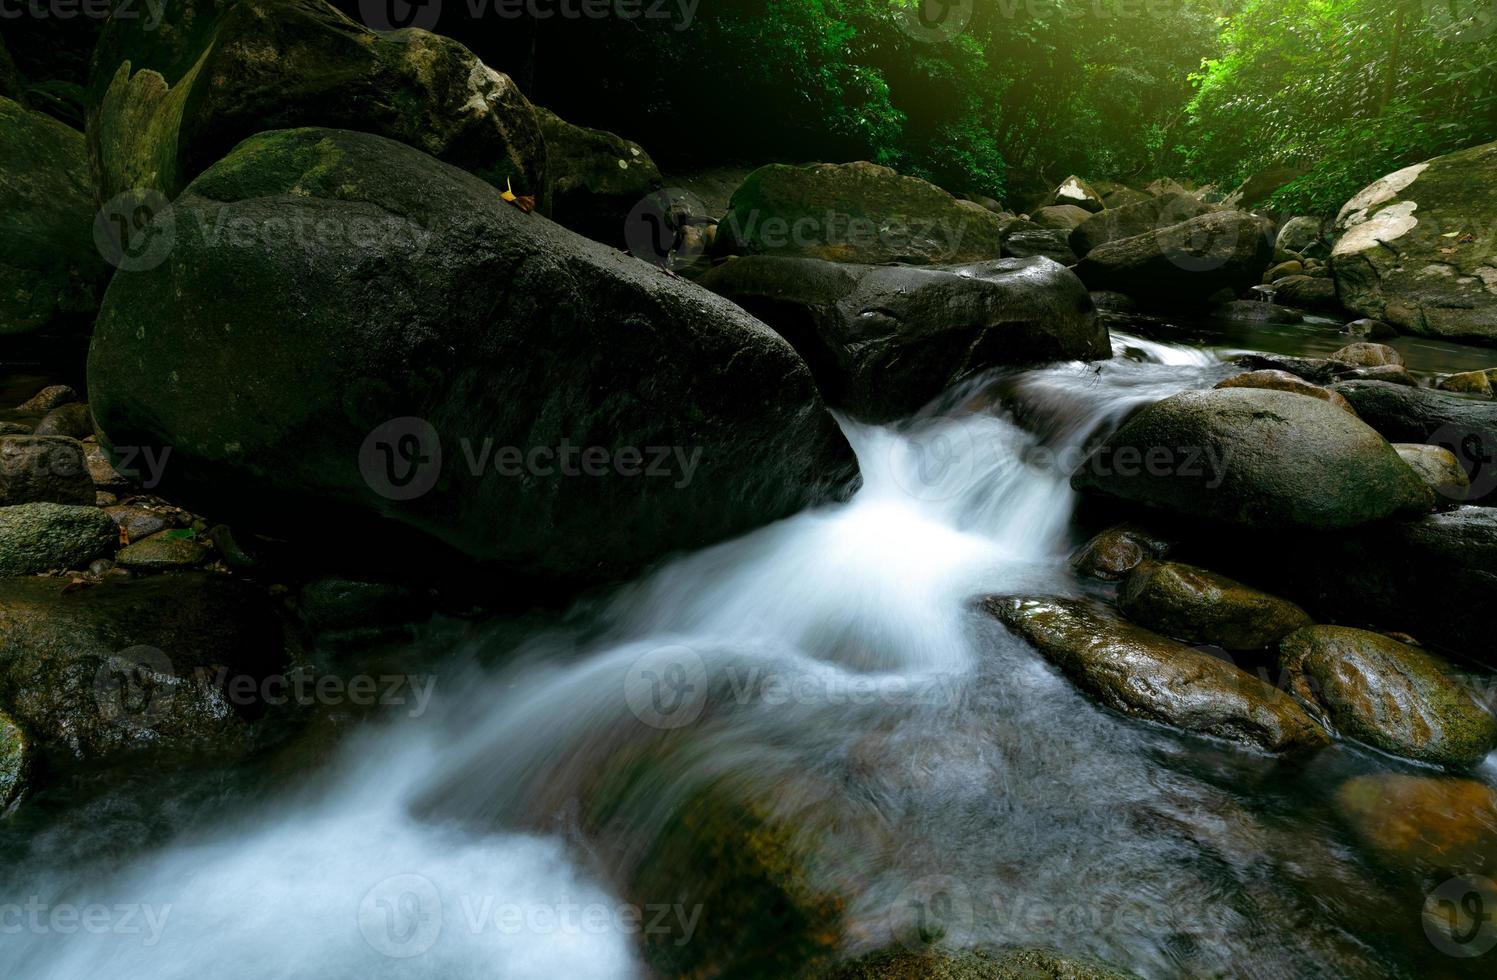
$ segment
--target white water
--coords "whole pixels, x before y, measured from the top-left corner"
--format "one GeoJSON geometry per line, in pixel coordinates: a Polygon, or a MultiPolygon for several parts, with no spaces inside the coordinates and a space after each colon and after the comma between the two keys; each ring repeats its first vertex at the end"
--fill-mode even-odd
{"type": "MultiPolygon", "coordinates": [[[[1101,366],[1069,364],[1022,375],[1011,382],[1038,436],[990,413],[931,419],[903,431],[846,425],[865,477],[865,487],[847,504],[809,512],[668,565],[619,594],[602,617],[602,633],[581,646],[565,635],[537,637],[496,677],[451,667],[430,716],[369,733],[346,748],[323,783],[271,800],[233,824],[192,835],[105,878],[31,879],[0,893],[0,905],[37,896],[42,902],[151,907],[166,920],[160,935],[8,930],[0,942],[0,976],[139,980],[432,977],[624,977],[642,975],[637,934],[618,915],[620,904],[601,872],[555,823],[598,762],[624,741],[689,739],[700,771],[768,773],[791,756],[776,743],[795,735],[805,748],[853,724],[846,697],[862,683],[879,693],[871,711],[903,712],[922,680],[964,678],[978,656],[968,627],[970,601],[992,591],[1067,587],[1063,560],[1073,499],[1065,463],[1097,428],[1134,406],[1226,374],[1214,357],[1186,349],[1119,337],[1121,359],[1101,366]],[[793,693],[772,703],[742,698],[739,683],[761,684],[769,675],[793,693]],[[530,921],[518,927],[498,915],[512,906],[530,921]],[[555,832],[531,833],[539,819],[555,832]]],[[[1014,662],[1033,684],[1064,687],[1034,661],[1014,662]]],[[[974,771],[969,760],[932,771],[930,779],[964,781],[974,771]]],[[[659,818],[670,805],[670,787],[661,787],[659,818]]]]}

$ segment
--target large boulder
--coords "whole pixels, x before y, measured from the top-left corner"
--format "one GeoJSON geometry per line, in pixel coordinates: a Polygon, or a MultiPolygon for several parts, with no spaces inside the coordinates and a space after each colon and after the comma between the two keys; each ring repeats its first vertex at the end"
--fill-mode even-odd
{"type": "Polygon", "coordinates": [[[1000,257],[1003,218],[973,202],[961,201],[932,184],[868,162],[844,164],[770,165],[754,171],[733,195],[729,211],[718,227],[718,251],[730,254],[799,257],[868,264],[899,263],[917,265],[961,264],[1000,257]]]}
{"type": "Polygon", "coordinates": [[[40,502],[79,505],[93,504],[96,499],[94,485],[85,464],[83,448],[76,439],[57,436],[17,436],[0,437],[0,506],[40,502]]]}
{"type": "Polygon", "coordinates": [[[827,401],[863,420],[887,422],[909,415],[949,389],[961,377],[983,368],[1110,357],[1109,334],[1093,309],[1087,291],[1074,274],[1046,258],[1004,259],[964,266],[924,267],[850,265],[816,260],[759,256],[742,258],[718,266],[700,280],[701,284],[738,304],[786,337],[810,364],[827,401]]]}
{"type": "Polygon", "coordinates": [[[158,492],[197,510],[367,546],[401,528],[538,579],[594,580],[624,574],[667,553],[730,537],[841,491],[854,471],[851,453],[793,348],[765,325],[714,295],[504,202],[478,178],[381,136],[304,128],[254,136],[196,180],[173,205],[177,244],[159,268],[116,276],[104,305],[88,360],[91,404],[105,447],[172,448],[158,492]]]}
{"type": "Polygon", "coordinates": [[[1186,730],[1256,745],[1273,752],[1318,746],[1328,741],[1325,732],[1287,695],[1223,659],[1160,636],[1111,615],[1100,604],[1087,600],[1022,596],[987,598],[986,609],[1034,646],[1077,684],[1114,711],[1186,730]]]}
{"type": "Polygon", "coordinates": [[[1216,388],[1249,388],[1284,391],[1304,395],[1322,400],[1355,415],[1355,411],[1344,397],[1331,389],[1314,384],[1286,371],[1273,369],[1262,369],[1233,376],[1218,383],[1216,388]]]}
{"type": "Polygon", "coordinates": [[[1075,271],[1091,289],[1117,291],[1158,306],[1202,306],[1225,290],[1237,295],[1259,283],[1272,258],[1271,225],[1264,219],[1240,212],[1224,211],[1201,215],[1176,224],[1107,243],[1091,250],[1079,263],[1075,271]]]}
{"type": "Polygon", "coordinates": [[[64,578],[0,579],[0,703],[43,747],[60,756],[97,762],[123,750],[154,747],[216,749],[238,742],[246,722],[265,709],[256,681],[285,670],[286,652],[279,620],[260,590],[224,576],[194,573],[103,584],[75,591],[64,578]]]}
{"type": "Polygon", "coordinates": [[[1075,254],[1084,257],[1094,249],[1110,242],[1151,233],[1218,210],[1192,195],[1181,193],[1170,193],[1155,197],[1144,195],[1143,200],[1106,210],[1091,216],[1071,233],[1069,243],[1075,254]]]}
{"type": "Polygon", "coordinates": [[[1276,164],[1252,174],[1225,199],[1225,205],[1231,208],[1250,209],[1262,203],[1283,187],[1307,173],[1305,166],[1276,164]]]}
{"type": "Polygon", "coordinates": [[[606,131],[573,125],[545,108],[535,108],[545,142],[550,180],[551,217],[561,224],[592,239],[619,247],[626,247],[625,227],[632,210],[650,195],[662,188],[664,179],[650,156],[637,144],[606,131]]]}
{"type": "Polygon", "coordinates": [[[1074,205],[1055,205],[1039,209],[1031,216],[1033,223],[1042,228],[1070,232],[1089,219],[1093,213],[1074,205]]]}
{"type": "Polygon", "coordinates": [[[1334,279],[1296,275],[1280,279],[1273,283],[1272,291],[1275,301],[1298,308],[1330,314],[1340,314],[1343,308],[1334,279]]]}
{"type": "Polygon", "coordinates": [[[1003,237],[1003,256],[1014,258],[1044,257],[1068,267],[1076,265],[1077,258],[1068,244],[1069,231],[1061,229],[1043,228],[1031,222],[1024,221],[1006,226],[1003,237]]]}
{"type": "Polygon", "coordinates": [[[1352,527],[1400,514],[1428,511],[1435,500],[1420,478],[1378,433],[1348,412],[1319,399],[1293,393],[1253,388],[1226,388],[1185,392],[1134,413],[1087,461],[1071,480],[1075,488],[1199,518],[1259,528],[1335,529],[1352,527]]]}
{"type": "Polygon", "coordinates": [[[95,507],[41,502],[0,507],[0,576],[16,576],[34,574],[56,569],[76,569],[86,566],[91,560],[108,552],[117,541],[117,527],[107,514],[95,507]]]}
{"type": "Polygon", "coordinates": [[[47,332],[67,334],[86,330],[96,310],[109,270],[94,241],[95,205],[83,135],[46,116],[28,110],[12,100],[0,96],[0,337],[47,332]]]}
{"type": "Polygon", "coordinates": [[[1322,223],[1320,219],[1307,216],[1297,216],[1289,219],[1279,228],[1275,241],[1276,251],[1286,251],[1301,255],[1310,250],[1320,242],[1322,223]]]}
{"type": "Polygon", "coordinates": [[[1420,163],[1379,179],[1348,202],[1338,216],[1331,265],[1343,305],[1355,312],[1391,323],[1403,332],[1497,343],[1497,260],[1493,256],[1493,230],[1497,225],[1497,197],[1472,190],[1497,185],[1497,143],[1490,143],[1420,163]]]}
{"type": "Polygon", "coordinates": [[[1060,184],[1045,201],[1046,206],[1074,206],[1091,213],[1101,212],[1106,206],[1101,195],[1082,178],[1072,175],[1060,184]]]}
{"type": "Polygon", "coordinates": [[[1372,380],[1347,380],[1334,385],[1333,390],[1345,398],[1361,418],[1392,443],[1423,443],[1438,446],[1453,453],[1467,474],[1469,485],[1467,502],[1478,503],[1497,498],[1497,404],[1423,388],[1372,380]]]}
{"type": "Polygon", "coordinates": [[[1469,767],[1478,764],[1497,744],[1497,719],[1476,704],[1469,692],[1447,677],[1450,666],[1430,654],[1380,634],[1339,626],[1308,626],[1285,637],[1280,646],[1280,665],[1300,701],[1320,707],[1340,732],[1391,754],[1438,765],[1469,767]]]}
{"type": "Polygon", "coordinates": [[[1305,611],[1292,603],[1201,568],[1175,562],[1145,561],[1133,570],[1124,581],[1118,596],[1119,609],[1131,620],[1154,631],[1184,642],[1210,644],[1230,650],[1249,651],[1270,647],[1286,635],[1313,622],[1305,611]]]}
{"type": "Polygon", "coordinates": [[[142,18],[118,16],[109,21],[94,56],[89,148],[105,202],[122,193],[155,190],[170,200],[197,175],[249,135],[268,130],[306,126],[346,127],[396,139],[476,174],[498,188],[543,199],[547,184],[546,145],[532,106],[509,77],[492,70],[458,42],[414,28],[377,34],[319,0],[185,0],[169,5],[159,25],[142,18]]]}

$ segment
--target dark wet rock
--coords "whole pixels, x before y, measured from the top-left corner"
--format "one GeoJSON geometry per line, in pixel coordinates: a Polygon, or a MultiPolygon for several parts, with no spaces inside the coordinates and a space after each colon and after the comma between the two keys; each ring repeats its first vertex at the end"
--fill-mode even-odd
{"type": "Polygon", "coordinates": [[[1337,314],[1342,312],[1342,307],[1336,291],[1335,283],[1330,279],[1307,275],[1290,277],[1275,282],[1273,288],[1275,301],[1290,306],[1322,313],[1337,314]]]}
{"type": "Polygon", "coordinates": [[[163,571],[190,568],[203,563],[211,553],[211,549],[203,543],[172,531],[165,531],[130,544],[120,550],[115,556],[116,563],[123,567],[139,571],[163,571]]]}
{"type": "Polygon", "coordinates": [[[1234,376],[1217,383],[1216,388],[1251,388],[1284,391],[1321,399],[1355,415],[1355,411],[1346,399],[1330,389],[1314,384],[1286,371],[1263,369],[1234,376]]]}
{"type": "Polygon", "coordinates": [[[122,493],[135,487],[135,481],[118,471],[111,460],[108,452],[97,442],[84,443],[84,461],[87,472],[96,490],[100,491],[122,493]]]}
{"type": "Polygon", "coordinates": [[[64,334],[84,331],[95,313],[109,270],[94,242],[95,201],[82,134],[40,113],[29,111],[10,99],[0,97],[0,336],[28,335],[42,331],[64,334]]]}
{"type": "Polygon", "coordinates": [[[201,172],[254,133],[312,125],[365,131],[398,140],[475,174],[496,188],[543,199],[547,187],[546,146],[532,106],[511,79],[487,67],[458,42],[415,28],[379,33],[356,23],[321,0],[179,0],[165,7],[166,16],[157,26],[151,18],[110,18],[94,54],[94,105],[88,130],[89,150],[101,180],[101,200],[129,190],[155,189],[170,201],[201,172]]]}
{"type": "Polygon", "coordinates": [[[1047,229],[1025,223],[1020,226],[1006,230],[1003,239],[1003,256],[1018,258],[1043,257],[1066,266],[1076,265],[1077,257],[1069,246],[1067,233],[1057,229],[1047,229]]]}
{"type": "Polygon", "coordinates": [[[1276,248],[1289,250],[1300,253],[1321,241],[1321,221],[1317,218],[1305,216],[1298,216],[1289,219],[1280,227],[1275,240],[1276,248]]]}
{"type": "Polygon", "coordinates": [[[718,227],[718,250],[728,254],[797,257],[877,265],[891,263],[938,265],[983,261],[1000,257],[1002,218],[977,204],[959,200],[932,184],[866,161],[845,164],[769,165],[753,172],[733,195],[730,210],[718,227]]]}
{"type": "Polygon", "coordinates": [[[1211,311],[1211,317],[1237,323],[1278,324],[1295,324],[1303,322],[1303,315],[1295,310],[1272,303],[1250,300],[1234,300],[1233,302],[1219,306],[1211,311]]]}
{"type": "Polygon", "coordinates": [[[1092,186],[1079,177],[1072,175],[1060,184],[1049,196],[1046,201],[1047,206],[1074,206],[1082,210],[1093,213],[1101,211],[1106,207],[1102,197],[1092,186]]]}
{"type": "Polygon", "coordinates": [[[663,188],[663,176],[643,147],[609,132],[574,125],[541,107],[534,109],[546,144],[550,190],[551,216],[559,223],[594,240],[619,247],[626,247],[625,226],[631,211],[649,195],[663,188]]]}
{"type": "Polygon", "coordinates": [[[1248,651],[1268,648],[1288,634],[1314,622],[1309,615],[1295,604],[1206,570],[1174,562],[1146,561],[1129,573],[1118,594],[1119,607],[1130,620],[1153,631],[1184,642],[1215,645],[1228,650],[1248,651]]]}
{"type": "Polygon", "coordinates": [[[313,632],[367,635],[389,633],[408,624],[422,622],[430,616],[432,608],[430,598],[406,585],[392,582],[330,577],[308,583],[300,590],[298,606],[302,619],[313,632]]]}
{"type": "Polygon", "coordinates": [[[919,949],[897,948],[871,953],[836,968],[824,976],[824,980],[1128,980],[1132,975],[1085,957],[1076,957],[1051,949],[1019,948],[952,950],[932,947],[919,949]]]}
{"type": "Polygon", "coordinates": [[[1418,381],[1401,365],[1394,365],[1390,364],[1355,368],[1344,378],[1348,380],[1365,380],[1380,381],[1407,387],[1418,387],[1418,381]]]}
{"type": "Polygon", "coordinates": [[[1146,192],[1127,187],[1121,187],[1103,195],[1104,202],[1108,209],[1119,209],[1126,206],[1150,200],[1154,196],[1146,192]]]}
{"type": "Polygon", "coordinates": [[[1107,581],[1118,581],[1147,559],[1163,557],[1171,549],[1171,542],[1135,524],[1125,523],[1107,529],[1095,536],[1078,550],[1069,561],[1079,575],[1107,581]]]}
{"type": "Polygon", "coordinates": [[[75,439],[59,436],[38,436],[0,436],[0,506],[42,502],[62,504],[85,505],[94,503],[95,489],[85,464],[83,448],[75,439]]]}
{"type": "Polygon", "coordinates": [[[992,597],[984,601],[987,609],[1052,661],[1079,686],[1096,696],[1104,705],[1122,713],[1198,733],[1253,744],[1274,752],[1323,745],[1328,736],[1290,697],[1226,661],[1118,619],[1099,604],[1088,600],[1035,597],[992,597]]]}
{"type": "Polygon", "coordinates": [[[1199,216],[1215,212],[1215,208],[1202,202],[1192,195],[1175,193],[1156,197],[1146,196],[1142,201],[1106,210],[1092,216],[1074,230],[1069,237],[1070,248],[1079,256],[1084,256],[1096,248],[1111,242],[1153,233],[1199,216]]]}
{"type": "Polygon", "coordinates": [[[1340,787],[1335,797],[1341,813],[1362,840],[1384,857],[1424,870],[1483,872],[1490,869],[1493,856],[1497,854],[1497,790],[1475,780],[1390,773],[1383,773],[1352,778],[1340,787]]]}
{"type": "Polygon", "coordinates": [[[1092,213],[1074,205],[1055,205],[1037,210],[1031,217],[1032,222],[1042,228],[1070,232],[1091,217],[1092,213]]]}
{"type": "Polygon", "coordinates": [[[220,559],[230,568],[248,570],[259,567],[260,561],[240,544],[232,529],[226,525],[218,524],[208,528],[205,535],[215,548],[220,559]]]}
{"type": "Polygon", "coordinates": [[[1435,494],[1437,505],[1465,503],[1470,493],[1470,481],[1460,462],[1452,452],[1441,447],[1421,444],[1393,444],[1402,459],[1415,470],[1435,494]]]}
{"type": "Polygon", "coordinates": [[[1120,291],[1149,304],[1164,306],[1204,306],[1225,290],[1237,295],[1259,283],[1273,252],[1268,236],[1271,226],[1263,219],[1239,212],[1226,211],[1202,215],[1168,227],[1094,247],[1078,265],[1076,271],[1089,288],[1120,291]]]}
{"type": "Polygon", "coordinates": [[[1491,644],[1491,610],[1497,607],[1497,509],[1463,507],[1410,522],[1397,522],[1318,540],[1313,548],[1298,548],[1295,562],[1283,562],[1279,552],[1274,563],[1285,582],[1293,581],[1296,598],[1311,608],[1324,609],[1342,619],[1405,632],[1497,667],[1497,655],[1491,644]]]}
{"type": "Polygon", "coordinates": [[[63,405],[80,400],[77,391],[66,385],[52,385],[43,389],[30,399],[15,408],[17,414],[42,416],[63,405]]]}
{"type": "Polygon", "coordinates": [[[1402,356],[1396,349],[1382,344],[1366,342],[1359,342],[1344,347],[1331,354],[1329,358],[1359,367],[1402,366],[1404,362],[1402,356]]]}
{"type": "Polygon", "coordinates": [[[94,335],[88,366],[91,406],[105,446],[146,449],[171,450],[158,492],[197,511],[288,537],[301,532],[362,557],[441,561],[444,547],[524,573],[528,580],[596,581],[624,575],[665,554],[725,539],[842,493],[855,472],[851,452],[792,346],[737,306],[502,201],[484,182],[391,140],[342,130],[295,130],[259,134],[203,174],[174,204],[178,229],[170,260],[161,267],[114,278],[94,335]],[[375,242],[319,244],[286,239],[213,245],[204,230],[225,205],[245,219],[345,223],[374,214],[391,223],[375,242]],[[283,329],[284,310],[303,309],[296,332],[283,329]],[[223,398],[225,371],[233,374],[236,398],[223,398]],[[409,547],[391,548],[390,535],[403,534],[409,547]]]}
{"type": "Polygon", "coordinates": [[[1253,371],[1275,371],[1287,373],[1317,385],[1326,385],[1348,377],[1355,369],[1344,363],[1324,358],[1314,358],[1285,355],[1249,353],[1236,358],[1236,363],[1253,371]]]}
{"type": "Polygon", "coordinates": [[[1334,389],[1351,403],[1360,417],[1392,443],[1427,443],[1447,449],[1455,455],[1467,473],[1472,489],[1468,502],[1483,502],[1497,496],[1497,403],[1427,389],[1373,380],[1348,380],[1335,385],[1334,389]]]}
{"type": "Polygon", "coordinates": [[[1436,386],[1441,390],[1462,394],[1469,394],[1489,397],[1493,396],[1492,378],[1497,375],[1497,370],[1481,370],[1452,374],[1441,379],[1436,386]]]}
{"type": "Polygon", "coordinates": [[[25,734],[9,715],[0,710],[0,817],[13,806],[26,791],[30,774],[32,750],[25,734]]]}
{"type": "Polygon", "coordinates": [[[1094,305],[1099,312],[1124,313],[1132,313],[1137,311],[1138,303],[1130,297],[1121,293],[1105,291],[1092,291],[1090,294],[1094,305]]]}
{"type": "Polygon", "coordinates": [[[86,404],[79,402],[75,402],[55,408],[40,420],[33,432],[38,436],[64,436],[76,439],[82,439],[93,435],[92,419],[86,404]]]}
{"type": "Polygon", "coordinates": [[[107,507],[106,511],[124,533],[128,543],[138,541],[170,528],[174,523],[165,515],[148,507],[127,505],[107,507]]]}
{"type": "Polygon", "coordinates": [[[1308,168],[1300,165],[1283,164],[1275,163],[1251,175],[1228,196],[1225,203],[1230,207],[1252,208],[1266,201],[1276,192],[1306,173],[1308,168]]]}
{"type": "Polygon", "coordinates": [[[1185,392],[1134,413],[1086,462],[1071,480],[1075,488],[1189,516],[1250,527],[1320,529],[1349,528],[1399,514],[1425,512],[1433,505],[1432,493],[1380,435],[1352,415],[1324,401],[1286,392],[1241,388],[1185,392]]]}
{"type": "Polygon", "coordinates": [[[1362,318],[1347,323],[1343,328],[1343,333],[1366,338],[1370,340],[1390,339],[1398,335],[1397,329],[1381,321],[1368,318],[1362,318]]]}
{"type": "Polygon", "coordinates": [[[117,539],[116,527],[106,514],[92,506],[76,506],[51,503],[29,503],[20,505],[0,507],[0,576],[29,575],[53,569],[78,568],[111,549],[117,539]]]}
{"type": "Polygon", "coordinates": [[[1430,654],[1377,633],[1337,626],[1308,626],[1282,639],[1279,662],[1297,698],[1323,712],[1340,733],[1388,753],[1423,762],[1454,767],[1471,767],[1480,762],[1497,744],[1497,719],[1474,702],[1469,692],[1448,678],[1449,665],[1430,654]]]}
{"type": "Polygon", "coordinates": [[[1491,232],[1497,213],[1490,195],[1472,193],[1472,188],[1491,186],[1497,178],[1497,143],[1488,143],[1411,166],[1379,179],[1346,203],[1337,218],[1338,238],[1330,262],[1345,305],[1363,315],[1385,320],[1406,333],[1492,342],[1497,339],[1497,267],[1491,255],[1491,232]]]}
{"type": "Polygon", "coordinates": [[[1297,258],[1280,261],[1266,272],[1262,281],[1266,284],[1271,284],[1290,277],[1304,274],[1306,268],[1297,258]]]}
{"type": "Polygon", "coordinates": [[[219,749],[236,745],[259,702],[224,684],[227,678],[260,678],[283,669],[285,655],[280,622],[256,589],[226,577],[193,572],[72,589],[64,578],[0,579],[0,701],[46,750],[82,760],[100,760],[125,749],[156,747],[219,749]]]}
{"type": "Polygon", "coordinates": [[[907,416],[950,389],[958,379],[983,368],[1105,358],[1111,354],[1107,328],[1097,317],[1085,288],[1071,272],[1043,258],[1001,260],[955,267],[881,267],[773,257],[748,257],[718,266],[700,280],[703,286],[733,301],[786,337],[809,364],[827,401],[866,421],[887,422],[907,416]]]}

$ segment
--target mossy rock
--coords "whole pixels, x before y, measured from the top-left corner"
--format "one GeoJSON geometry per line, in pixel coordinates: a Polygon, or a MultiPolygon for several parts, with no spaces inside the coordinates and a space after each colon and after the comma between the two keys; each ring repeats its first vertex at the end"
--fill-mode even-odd
{"type": "Polygon", "coordinates": [[[126,191],[155,190],[172,200],[191,180],[248,136],[268,130],[313,125],[366,131],[396,139],[471,172],[495,186],[546,201],[546,148],[533,108],[508,77],[491,70],[459,43],[415,28],[379,34],[355,23],[321,0],[186,0],[171,5],[160,26],[150,30],[143,19],[111,19],[95,55],[89,147],[106,201],[126,191]]]}
{"type": "Polygon", "coordinates": [[[17,802],[27,789],[31,766],[31,750],[29,741],[19,726],[5,712],[0,712],[0,815],[17,802]]]}
{"type": "Polygon", "coordinates": [[[85,332],[95,312],[110,270],[94,242],[95,202],[83,134],[7,98],[0,98],[0,337],[44,332],[69,334],[85,332]]]}
{"type": "Polygon", "coordinates": [[[54,569],[75,569],[108,552],[118,540],[117,527],[107,514],[95,507],[46,503],[28,503],[0,508],[0,577],[34,574],[54,569]]]}
{"type": "Polygon", "coordinates": [[[1268,648],[1288,634],[1312,623],[1311,617],[1297,605],[1206,570],[1179,563],[1148,561],[1135,568],[1124,582],[1118,598],[1120,608],[1129,619],[1155,631],[1185,642],[1210,644],[1239,652],[1268,648]]]}
{"type": "Polygon", "coordinates": [[[1288,673],[1295,692],[1305,703],[1318,704],[1342,733],[1392,754],[1432,764],[1460,767],[1476,766],[1497,744],[1497,719],[1474,702],[1469,692],[1448,677],[1450,667],[1435,656],[1380,634],[1338,626],[1311,626],[1288,635],[1281,644],[1281,667],[1288,673]]]}
{"type": "Polygon", "coordinates": [[[578,126],[541,107],[535,109],[546,146],[550,179],[551,216],[559,223],[594,240],[618,247],[626,246],[625,227],[631,211],[649,195],[663,188],[663,177],[654,162],[641,146],[607,131],[578,126]]]}
{"type": "Polygon", "coordinates": [[[729,212],[718,226],[718,250],[744,255],[777,255],[869,264],[939,265],[995,259],[1001,256],[1003,219],[979,205],[959,200],[932,184],[868,162],[798,166],[774,164],[754,170],[733,195],[729,212]]]}

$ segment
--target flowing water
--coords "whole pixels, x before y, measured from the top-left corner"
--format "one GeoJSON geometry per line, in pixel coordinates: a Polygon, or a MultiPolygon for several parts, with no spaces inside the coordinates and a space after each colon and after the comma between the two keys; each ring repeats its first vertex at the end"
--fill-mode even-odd
{"type": "Polygon", "coordinates": [[[644,948],[706,973],[776,976],[770,947],[797,942],[754,890],[765,837],[741,833],[743,813],[796,858],[804,894],[837,896],[836,954],[924,940],[1058,947],[1152,977],[1440,976],[1463,970],[1424,939],[1419,914],[1428,882],[1368,855],[1334,814],[1330,795],[1343,779],[1397,764],[1338,746],[1305,761],[1280,760],[1124,719],[1094,705],[1037,655],[973,606],[991,592],[1084,592],[1067,568],[1075,500],[1066,479],[1087,445],[1135,406],[1233,374],[1221,353],[1115,333],[1114,360],[1002,375],[964,387],[901,428],[844,424],[866,480],[856,496],[663,565],[644,579],[555,621],[465,639],[440,657],[437,699],[423,715],[371,724],[296,781],[262,775],[180,791],[167,781],[107,795],[73,816],[6,842],[0,872],[0,976],[23,978],[608,978],[652,975],[644,948]],[[58,908],[99,909],[99,928],[63,930],[50,917],[58,908]],[[683,811],[723,819],[719,853],[712,820],[683,829],[683,811]]]}

